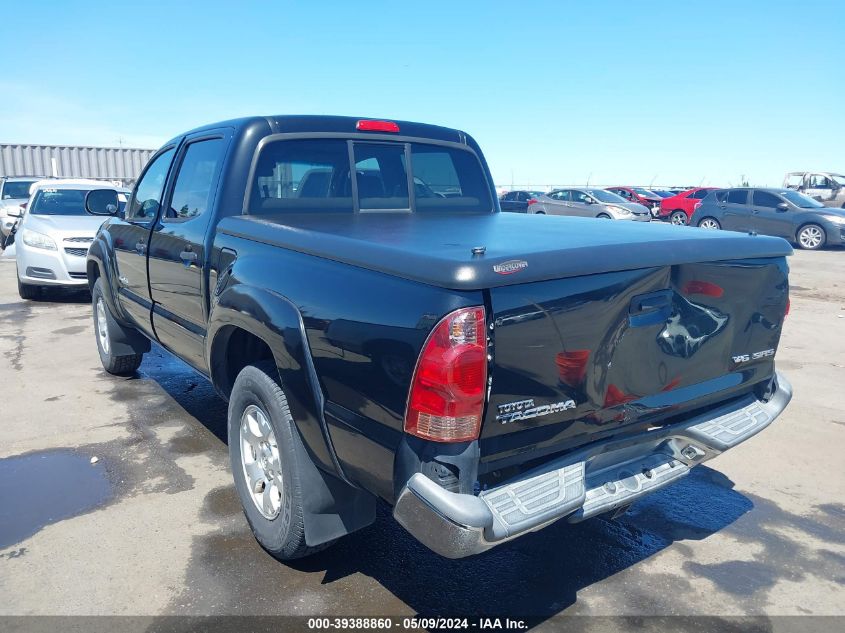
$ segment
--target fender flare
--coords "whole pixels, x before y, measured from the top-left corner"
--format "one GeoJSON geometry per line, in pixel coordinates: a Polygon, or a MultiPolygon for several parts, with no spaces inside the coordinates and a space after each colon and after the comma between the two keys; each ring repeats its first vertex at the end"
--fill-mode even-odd
{"type": "Polygon", "coordinates": [[[122,325],[126,326],[130,324],[123,311],[117,298],[117,273],[111,240],[107,231],[100,231],[90,246],[88,251],[86,267],[89,289],[93,289],[95,279],[92,273],[92,263],[96,265],[99,271],[99,276],[104,279],[105,299],[115,319],[122,325]]]}
{"type": "Polygon", "coordinates": [[[226,398],[230,388],[225,361],[225,351],[231,335],[239,328],[264,341],[271,350],[299,437],[295,450],[301,451],[299,463],[304,465],[301,479],[306,491],[304,495],[304,518],[306,542],[310,547],[324,543],[371,524],[375,519],[375,496],[361,489],[346,477],[334,451],[324,415],[324,398],[314,367],[301,313],[288,299],[270,290],[237,282],[225,288],[213,301],[206,338],[206,352],[211,380],[217,391],[226,398]]]}

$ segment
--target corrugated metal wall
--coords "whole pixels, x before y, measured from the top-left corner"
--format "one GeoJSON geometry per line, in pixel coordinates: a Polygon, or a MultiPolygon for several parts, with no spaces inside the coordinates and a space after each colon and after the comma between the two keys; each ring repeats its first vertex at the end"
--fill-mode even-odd
{"type": "Polygon", "coordinates": [[[57,176],[61,178],[84,178],[118,180],[126,184],[133,183],[155,150],[124,148],[11,144],[0,144],[0,176],[57,176]],[[52,159],[55,159],[55,175],[52,159]]]}

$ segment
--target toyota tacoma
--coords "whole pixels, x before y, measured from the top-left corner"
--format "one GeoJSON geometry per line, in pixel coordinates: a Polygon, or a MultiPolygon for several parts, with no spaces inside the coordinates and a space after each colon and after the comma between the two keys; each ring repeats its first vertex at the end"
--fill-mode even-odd
{"type": "Polygon", "coordinates": [[[252,117],[203,127],[173,138],[151,158],[122,212],[117,192],[100,189],[87,194],[86,211],[109,216],[88,251],[87,276],[92,292],[95,339],[104,368],[116,375],[133,374],[153,341],[204,374],[228,403],[228,443],[234,482],[248,521],[261,545],[280,560],[306,556],[375,521],[377,499],[389,503],[395,519],[423,544],[447,558],[472,555],[562,519],[572,522],[618,512],[769,426],[791,400],[791,386],[775,368],[775,356],[788,304],[788,243],[780,238],[641,223],[605,223],[596,219],[501,213],[489,169],[476,142],[462,131],[410,122],[319,116],[252,117]]]}

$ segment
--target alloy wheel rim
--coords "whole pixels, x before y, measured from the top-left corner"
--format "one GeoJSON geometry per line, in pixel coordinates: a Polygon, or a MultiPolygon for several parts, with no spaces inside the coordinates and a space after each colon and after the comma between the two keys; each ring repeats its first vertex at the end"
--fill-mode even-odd
{"type": "Polygon", "coordinates": [[[250,497],[262,516],[270,520],[274,519],[280,514],[283,491],[283,477],[278,446],[269,418],[263,410],[255,405],[249,405],[242,415],[240,426],[240,450],[243,473],[250,497]]]}
{"type": "Polygon", "coordinates": [[[98,298],[96,306],[97,326],[97,335],[101,348],[105,354],[109,354],[110,344],[108,333],[108,325],[103,298],[98,298]]]}
{"type": "Polygon", "coordinates": [[[821,232],[816,227],[808,227],[803,229],[800,236],[801,245],[807,248],[815,248],[819,246],[822,239],[821,232]]]}
{"type": "Polygon", "coordinates": [[[672,223],[672,224],[679,225],[685,225],[686,221],[685,217],[681,214],[675,213],[677,214],[673,214],[671,219],[672,223]]]}
{"type": "Polygon", "coordinates": [[[717,229],[718,227],[715,221],[714,220],[706,219],[701,222],[699,226],[702,228],[709,229],[717,229]]]}

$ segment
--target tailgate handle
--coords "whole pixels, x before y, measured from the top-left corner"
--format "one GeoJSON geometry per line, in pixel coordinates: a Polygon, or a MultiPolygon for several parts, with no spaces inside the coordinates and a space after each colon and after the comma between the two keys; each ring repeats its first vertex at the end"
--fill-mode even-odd
{"type": "Polygon", "coordinates": [[[636,296],[632,298],[629,309],[629,323],[631,327],[642,327],[651,325],[662,324],[672,315],[672,290],[662,290],[655,292],[636,296]]]}

